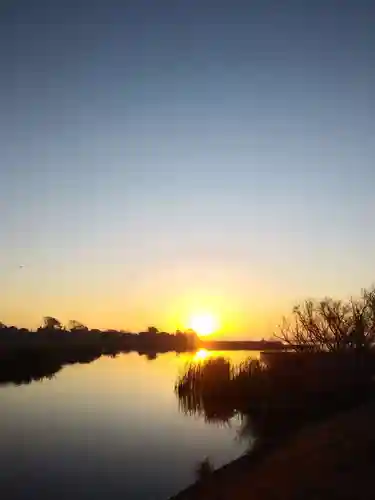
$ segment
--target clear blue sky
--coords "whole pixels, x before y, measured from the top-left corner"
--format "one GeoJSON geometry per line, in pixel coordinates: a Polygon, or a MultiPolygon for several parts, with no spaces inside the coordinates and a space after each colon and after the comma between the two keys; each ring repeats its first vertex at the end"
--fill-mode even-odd
{"type": "Polygon", "coordinates": [[[201,310],[220,315],[226,335],[247,336],[267,333],[287,307],[307,296],[354,294],[375,281],[375,195],[374,32],[375,8],[370,0],[259,1],[110,1],[9,0],[2,3],[0,14],[0,320],[34,326],[44,314],[55,315],[65,321],[73,317],[94,326],[140,328],[155,323],[163,327],[183,326],[186,316],[201,310]]]}

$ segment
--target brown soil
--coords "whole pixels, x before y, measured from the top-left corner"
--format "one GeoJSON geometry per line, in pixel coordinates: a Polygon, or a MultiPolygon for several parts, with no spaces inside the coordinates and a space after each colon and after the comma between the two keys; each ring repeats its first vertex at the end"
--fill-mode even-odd
{"type": "Polygon", "coordinates": [[[257,460],[245,456],[215,471],[207,481],[195,484],[173,497],[173,500],[285,500],[358,500],[375,498],[375,402],[370,402],[361,407],[336,416],[327,421],[305,429],[289,440],[286,444],[257,460]]]}

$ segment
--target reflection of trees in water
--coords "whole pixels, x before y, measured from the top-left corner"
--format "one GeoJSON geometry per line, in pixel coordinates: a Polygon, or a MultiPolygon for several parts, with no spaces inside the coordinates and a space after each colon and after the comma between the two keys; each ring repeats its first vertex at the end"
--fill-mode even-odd
{"type": "Polygon", "coordinates": [[[254,439],[254,428],[252,420],[238,409],[233,394],[228,398],[229,389],[232,373],[232,365],[227,359],[221,358],[207,358],[202,361],[200,358],[196,363],[193,362],[187,365],[185,373],[179,377],[175,387],[175,390],[178,397],[180,411],[190,416],[195,415],[204,418],[206,422],[218,425],[231,425],[231,420],[235,417],[239,417],[241,425],[238,434],[238,439],[248,441],[251,449],[254,439]]]}
{"type": "Polygon", "coordinates": [[[42,348],[24,349],[22,348],[14,349],[2,354],[0,365],[0,384],[13,383],[17,385],[25,384],[46,379],[50,380],[66,365],[77,363],[83,364],[91,362],[99,358],[102,354],[101,349],[94,348],[90,346],[83,346],[72,348],[42,348]]]}
{"type": "Polygon", "coordinates": [[[175,390],[178,396],[181,410],[187,414],[197,414],[203,416],[208,422],[221,420],[227,421],[237,414],[245,414],[248,393],[244,398],[244,386],[246,382],[245,374],[255,380],[255,369],[262,369],[258,360],[250,360],[239,367],[234,366],[228,359],[221,358],[209,358],[203,361],[187,365],[185,372],[179,377],[175,386],[175,390]]]}
{"type": "Polygon", "coordinates": [[[236,415],[236,411],[228,405],[216,398],[211,398],[203,397],[198,394],[193,393],[189,394],[186,394],[179,396],[179,410],[189,415],[196,415],[204,417],[205,420],[210,423],[222,423],[229,422],[230,419],[236,415]]]}
{"type": "MultiPolygon", "coordinates": [[[[86,345],[67,347],[62,346],[50,347],[20,348],[1,353],[0,362],[0,385],[11,383],[18,385],[31,383],[33,381],[40,381],[46,379],[50,380],[65,366],[72,364],[84,364],[91,363],[102,356],[108,356],[115,359],[120,354],[132,352],[133,351],[120,349],[116,346],[103,346],[99,345],[95,346],[86,345]]],[[[143,351],[138,354],[144,356],[150,361],[155,361],[159,353],[143,351]]]]}
{"type": "Polygon", "coordinates": [[[45,379],[51,380],[61,369],[62,365],[58,360],[46,359],[41,362],[41,360],[36,358],[25,361],[24,356],[13,355],[10,359],[5,360],[3,359],[0,365],[0,384],[12,383],[17,385],[28,384],[34,381],[37,381],[45,379]]]}
{"type": "Polygon", "coordinates": [[[153,352],[146,354],[146,356],[147,360],[152,361],[157,359],[157,353],[153,352]]]}
{"type": "Polygon", "coordinates": [[[121,353],[137,352],[151,361],[155,360],[158,354],[172,351],[179,352],[185,352],[195,346],[196,336],[191,332],[180,332],[172,333],[160,332],[154,327],[150,327],[148,331],[135,334],[127,332],[91,330],[78,321],[70,321],[69,330],[65,329],[59,320],[49,316],[44,318],[42,326],[35,332],[14,327],[8,327],[0,323],[0,384],[12,383],[17,384],[28,383],[51,377],[66,365],[77,363],[89,363],[104,355],[114,358],[121,353]]]}
{"type": "Polygon", "coordinates": [[[323,418],[336,411],[354,406],[373,394],[372,383],[369,377],[364,377],[361,370],[352,371],[352,377],[343,376],[343,369],[341,364],[334,365],[338,371],[331,370],[331,384],[327,392],[326,388],[327,384],[319,372],[322,365],[317,365],[317,372],[301,370],[299,378],[294,366],[284,365],[281,370],[277,367],[271,368],[256,360],[250,360],[236,367],[227,360],[222,358],[212,358],[198,363],[191,363],[177,380],[175,390],[178,397],[180,410],[188,415],[200,415],[209,423],[228,422],[235,415],[240,416],[242,424],[238,435],[240,439],[249,439],[252,443],[255,437],[264,449],[264,443],[271,446],[306,423],[323,418]]]}
{"type": "Polygon", "coordinates": [[[5,325],[0,322],[0,384],[13,383],[17,384],[28,383],[52,377],[65,365],[76,363],[89,363],[104,355],[115,358],[120,353],[138,352],[150,361],[156,360],[158,353],[174,352],[185,352],[194,349],[198,341],[197,335],[193,331],[171,333],[159,332],[157,328],[150,326],[146,332],[133,333],[113,330],[103,330],[91,329],[75,319],[70,321],[67,330],[58,319],[51,316],[46,316],[41,326],[35,331],[5,325]]]}

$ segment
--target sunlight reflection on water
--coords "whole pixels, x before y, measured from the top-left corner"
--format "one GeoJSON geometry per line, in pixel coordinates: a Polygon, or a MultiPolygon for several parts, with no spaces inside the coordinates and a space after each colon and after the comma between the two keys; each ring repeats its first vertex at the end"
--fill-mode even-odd
{"type": "Polygon", "coordinates": [[[69,496],[82,499],[98,499],[109,495],[143,499],[149,498],[164,499],[185,486],[194,479],[193,471],[198,461],[209,455],[215,466],[219,466],[242,454],[248,445],[237,438],[241,420],[234,418],[228,426],[210,425],[198,416],[189,417],[179,412],[177,399],[173,389],[178,373],[190,360],[199,361],[215,356],[229,356],[235,363],[247,358],[251,353],[207,351],[202,350],[195,354],[164,354],[151,361],[134,353],[119,356],[115,359],[103,357],[93,363],[65,367],[54,379],[19,387],[5,386],[0,388],[0,462],[2,473],[0,491],[7,492],[7,499],[21,500],[40,496],[62,499],[69,496]]]}

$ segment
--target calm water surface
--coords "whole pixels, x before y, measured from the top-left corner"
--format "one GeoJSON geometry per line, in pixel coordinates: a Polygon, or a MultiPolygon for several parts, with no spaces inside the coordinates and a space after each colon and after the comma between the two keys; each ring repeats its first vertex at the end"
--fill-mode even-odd
{"type": "MultiPolygon", "coordinates": [[[[185,415],[180,412],[177,398],[174,393],[174,384],[178,374],[193,356],[170,353],[162,355],[151,361],[134,353],[119,356],[115,358],[104,357],[92,363],[65,367],[54,379],[17,387],[10,385],[0,387],[0,496],[9,500],[49,498],[56,500],[65,499],[95,500],[100,499],[165,499],[194,480],[194,469],[198,462],[208,456],[216,467],[228,462],[242,454],[248,448],[248,443],[238,438],[239,420],[233,419],[228,427],[206,423],[203,418],[185,415]]],[[[259,353],[238,352],[224,354],[237,362],[250,356],[255,357],[259,353]]]]}

